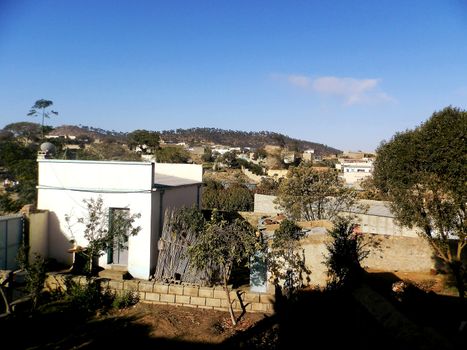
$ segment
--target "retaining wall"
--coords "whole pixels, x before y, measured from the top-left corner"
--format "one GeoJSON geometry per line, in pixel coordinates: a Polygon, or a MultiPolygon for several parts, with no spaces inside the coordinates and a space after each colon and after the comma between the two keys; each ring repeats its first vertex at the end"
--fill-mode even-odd
{"type": "MultiPolygon", "coordinates": [[[[140,298],[140,302],[169,305],[228,311],[228,304],[226,294],[222,286],[210,287],[203,287],[191,285],[175,284],[166,284],[150,281],[134,279],[121,281],[104,278],[96,278],[100,281],[102,289],[109,288],[117,293],[122,293],[125,291],[133,291],[138,293],[140,298]]],[[[234,289],[230,291],[230,297],[234,310],[250,312],[273,313],[275,297],[273,293],[256,293],[241,289],[234,289]]],[[[68,275],[55,273],[49,273],[45,283],[45,288],[49,290],[65,289],[65,280],[68,275]]],[[[86,284],[86,277],[82,276],[75,276],[71,278],[76,282],[82,284],[86,284]]]]}

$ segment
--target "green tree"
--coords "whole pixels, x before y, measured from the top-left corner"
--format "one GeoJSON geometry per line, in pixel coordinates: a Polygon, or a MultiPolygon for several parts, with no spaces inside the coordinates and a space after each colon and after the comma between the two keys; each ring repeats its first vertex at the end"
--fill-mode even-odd
{"type": "Polygon", "coordinates": [[[41,129],[41,138],[43,141],[44,137],[44,126],[45,118],[50,118],[50,114],[58,115],[58,112],[53,110],[48,111],[48,108],[52,106],[53,102],[50,100],[41,99],[36,101],[34,105],[31,108],[28,114],[26,115],[30,116],[34,116],[33,117],[39,116],[42,118],[41,129]]]}
{"type": "Polygon", "coordinates": [[[16,123],[12,123],[5,126],[4,130],[11,132],[17,138],[24,138],[27,142],[31,142],[39,140],[41,133],[41,125],[36,123],[28,122],[18,122],[16,123]]]}
{"type": "Polygon", "coordinates": [[[276,203],[283,207],[288,216],[296,220],[320,220],[324,219],[331,220],[335,218],[340,212],[348,210],[352,207],[357,205],[357,194],[355,190],[345,187],[343,182],[335,171],[323,171],[317,170],[308,164],[304,163],[297,167],[291,167],[288,172],[286,177],[280,182],[276,203]]]}
{"type": "Polygon", "coordinates": [[[206,209],[216,209],[224,211],[250,211],[253,209],[254,201],[253,193],[245,186],[239,183],[230,184],[226,189],[220,182],[213,181],[211,180],[206,182],[205,186],[202,192],[202,207],[206,209]]]}
{"type": "Polygon", "coordinates": [[[189,161],[190,157],[189,153],[187,151],[180,147],[163,147],[165,148],[161,148],[156,151],[156,158],[157,162],[164,163],[186,163],[189,161]]]}
{"type": "Polygon", "coordinates": [[[467,112],[454,107],[449,107],[434,113],[428,120],[413,130],[409,130],[395,134],[389,142],[383,142],[377,150],[377,156],[374,166],[374,184],[391,200],[391,208],[399,223],[407,227],[420,227],[421,236],[426,239],[436,256],[448,266],[454,278],[460,297],[464,298],[466,266],[462,258],[462,252],[467,243],[467,223],[466,219],[467,177],[467,112]]]}
{"type": "Polygon", "coordinates": [[[204,152],[201,158],[203,162],[207,162],[207,163],[215,161],[212,153],[212,149],[208,147],[207,146],[204,150],[204,152]]]}
{"type": "Polygon", "coordinates": [[[255,193],[267,195],[277,195],[277,194],[279,187],[279,181],[275,181],[273,178],[265,177],[264,177],[258,185],[255,190],[255,193]]]}
{"type": "Polygon", "coordinates": [[[141,230],[141,226],[134,226],[136,219],[140,218],[140,214],[125,215],[123,212],[117,211],[113,212],[111,219],[109,208],[104,207],[103,199],[100,196],[96,199],[92,198],[83,200],[87,210],[86,216],[77,218],[76,222],[71,222],[74,218],[67,214],[65,219],[72,234],[74,226],[77,224],[84,226],[83,237],[89,242],[83,252],[86,257],[88,264],[88,273],[93,274],[93,265],[94,259],[102,255],[109,249],[127,249],[126,243],[128,242],[128,238],[137,234],[141,230]]]}
{"type": "Polygon", "coordinates": [[[301,247],[300,239],[304,237],[304,232],[292,221],[286,219],[281,222],[279,227],[274,233],[270,246],[267,259],[268,269],[270,273],[270,278],[275,285],[279,285],[283,283],[286,296],[290,297],[293,292],[309,282],[309,277],[310,271],[305,264],[305,259],[303,250],[301,247]]]}
{"type": "Polygon", "coordinates": [[[232,324],[236,326],[236,320],[230,296],[230,291],[228,285],[229,278],[234,264],[241,264],[249,260],[249,257],[253,255],[258,248],[258,242],[253,229],[248,223],[240,219],[236,219],[230,222],[222,218],[216,210],[214,210],[210,221],[206,225],[206,227],[199,237],[196,243],[190,247],[188,251],[192,265],[197,269],[202,270],[207,266],[219,265],[222,275],[222,280],[228,303],[232,324]]]}
{"type": "Polygon", "coordinates": [[[143,154],[153,154],[159,146],[160,138],[158,133],[153,131],[143,130],[139,129],[132,132],[127,135],[130,148],[133,149],[137,147],[140,149],[143,154]]]}

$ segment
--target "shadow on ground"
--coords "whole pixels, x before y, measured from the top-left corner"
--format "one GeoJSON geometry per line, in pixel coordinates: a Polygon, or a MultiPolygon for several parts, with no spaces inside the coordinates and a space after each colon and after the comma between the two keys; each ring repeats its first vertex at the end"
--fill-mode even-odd
{"type": "Polygon", "coordinates": [[[136,349],[208,349],[212,348],[233,349],[266,349],[325,348],[386,349],[458,349],[467,348],[467,339],[457,331],[459,321],[462,317],[459,308],[458,298],[442,296],[426,292],[415,287],[404,299],[394,297],[391,293],[391,284],[398,279],[392,274],[367,276],[364,285],[353,290],[343,291],[328,291],[310,290],[299,292],[293,300],[286,300],[279,297],[275,306],[275,315],[264,318],[250,328],[235,334],[220,344],[207,344],[187,342],[177,338],[155,338],[151,336],[152,327],[141,321],[140,315],[125,316],[112,316],[90,319],[78,314],[63,313],[59,310],[30,317],[18,317],[0,321],[0,329],[3,339],[9,339],[9,349],[74,349],[121,348],[125,346],[136,349]]]}

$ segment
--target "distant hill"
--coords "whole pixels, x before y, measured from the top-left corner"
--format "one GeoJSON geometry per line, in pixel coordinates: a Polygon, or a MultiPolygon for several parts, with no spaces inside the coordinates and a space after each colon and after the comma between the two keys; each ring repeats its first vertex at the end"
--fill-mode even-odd
{"type": "MultiPolygon", "coordinates": [[[[177,143],[184,142],[190,145],[218,144],[227,146],[238,147],[248,147],[257,148],[272,145],[286,147],[292,150],[302,151],[308,149],[314,149],[316,155],[328,155],[341,153],[342,151],[326,145],[309,141],[295,139],[279,133],[266,131],[252,132],[220,129],[214,128],[190,128],[188,129],[164,130],[159,132],[162,140],[167,143],[177,143]]],[[[105,140],[120,142],[126,142],[127,133],[112,131],[86,126],[63,125],[53,129],[48,135],[67,135],[80,136],[84,135],[105,140]]]]}
{"type": "Polygon", "coordinates": [[[267,145],[274,145],[302,151],[306,149],[314,149],[316,154],[323,155],[337,154],[343,151],[318,143],[303,140],[295,139],[279,133],[266,131],[252,132],[220,129],[214,128],[191,128],[187,129],[165,130],[160,132],[161,138],[166,142],[186,142],[190,144],[218,144],[236,147],[251,147],[256,148],[263,147],[267,145]]]}

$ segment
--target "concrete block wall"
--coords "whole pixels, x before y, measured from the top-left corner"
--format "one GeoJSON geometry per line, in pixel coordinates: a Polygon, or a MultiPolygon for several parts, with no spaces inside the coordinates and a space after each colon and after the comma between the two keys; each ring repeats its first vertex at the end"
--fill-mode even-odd
{"type": "MultiPolygon", "coordinates": [[[[227,297],[223,287],[219,286],[213,287],[203,287],[191,285],[175,284],[166,284],[150,281],[134,279],[130,280],[111,280],[104,278],[98,278],[103,289],[109,288],[117,293],[123,293],[126,291],[133,291],[138,293],[140,298],[140,302],[169,305],[191,307],[224,311],[228,311],[228,306],[227,297]]],[[[273,313],[275,299],[273,293],[258,293],[240,289],[234,289],[230,291],[230,297],[234,310],[240,311],[244,308],[246,312],[273,313]]],[[[49,273],[45,283],[45,288],[49,290],[54,290],[60,288],[65,290],[65,280],[67,275],[55,273],[49,273]]],[[[87,279],[83,276],[74,276],[73,279],[76,283],[85,284],[87,279]]]]}

